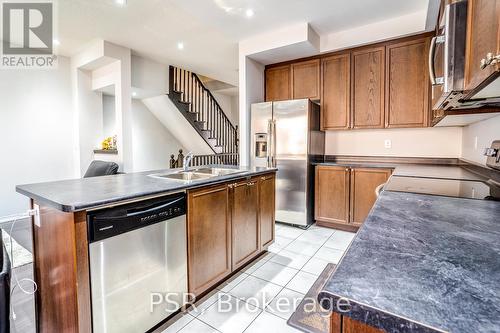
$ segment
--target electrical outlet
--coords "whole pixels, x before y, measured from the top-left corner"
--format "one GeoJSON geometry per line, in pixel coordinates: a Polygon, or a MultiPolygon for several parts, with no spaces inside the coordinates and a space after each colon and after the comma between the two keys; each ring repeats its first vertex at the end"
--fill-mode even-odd
{"type": "Polygon", "coordinates": [[[386,149],[390,149],[392,146],[392,141],[390,139],[386,139],[385,141],[384,139],[384,146],[386,149]]]}

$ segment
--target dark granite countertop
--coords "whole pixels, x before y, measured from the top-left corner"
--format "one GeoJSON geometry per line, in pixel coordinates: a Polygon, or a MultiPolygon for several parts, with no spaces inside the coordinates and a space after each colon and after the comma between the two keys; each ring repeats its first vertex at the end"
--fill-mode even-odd
{"type": "Polygon", "coordinates": [[[180,181],[151,177],[150,174],[164,174],[179,171],[179,169],[172,169],[133,173],[99,177],[76,179],[16,186],[16,191],[46,205],[65,212],[71,212],[89,209],[110,204],[149,196],[178,191],[220,183],[235,179],[249,177],[276,171],[274,168],[240,168],[238,173],[199,180],[194,180],[188,183],[180,181]]]}
{"type": "Polygon", "coordinates": [[[378,162],[347,163],[343,162],[342,163],[332,162],[315,162],[314,165],[328,165],[337,166],[360,167],[390,168],[394,169],[392,175],[397,176],[411,177],[434,178],[453,179],[486,181],[487,178],[469,171],[458,165],[437,165],[415,164],[402,164],[378,162]]]}
{"type": "Polygon", "coordinates": [[[380,196],[371,212],[334,272],[318,296],[323,305],[336,304],[339,299],[350,304],[330,308],[354,319],[389,332],[474,332],[489,333],[500,332],[500,202],[385,191],[380,196]]]}

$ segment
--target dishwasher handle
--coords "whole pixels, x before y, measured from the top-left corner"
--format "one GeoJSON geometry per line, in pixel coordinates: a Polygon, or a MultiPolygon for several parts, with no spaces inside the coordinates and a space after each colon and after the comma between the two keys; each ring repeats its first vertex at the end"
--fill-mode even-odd
{"type": "Polygon", "coordinates": [[[87,216],[89,234],[89,242],[99,241],[108,238],[130,231],[150,225],[178,217],[186,214],[187,205],[186,200],[186,196],[183,192],[181,195],[174,195],[137,202],[96,211],[90,212],[87,216]]]}

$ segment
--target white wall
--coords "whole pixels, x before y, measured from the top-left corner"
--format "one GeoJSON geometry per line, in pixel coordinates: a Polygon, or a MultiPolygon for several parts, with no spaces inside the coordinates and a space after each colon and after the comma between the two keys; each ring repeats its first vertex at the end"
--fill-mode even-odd
{"type": "Polygon", "coordinates": [[[77,143],[79,152],[79,169],[80,175],[83,175],[94,158],[93,150],[100,147],[100,143],[103,139],[103,114],[102,93],[92,90],[92,72],[80,69],[76,69],[76,76],[77,88],[76,86],[78,104],[77,115],[78,113],[77,125],[79,129],[79,134],[77,143]]]}
{"type": "Polygon", "coordinates": [[[486,157],[482,155],[484,148],[491,146],[491,142],[495,140],[500,140],[500,115],[465,127],[463,128],[462,143],[462,158],[471,161],[484,165],[486,162],[486,157]],[[477,146],[475,143],[477,140],[477,146]]]}
{"type": "Polygon", "coordinates": [[[112,137],[116,134],[116,119],[115,100],[115,96],[104,95],[102,96],[103,112],[103,138],[112,137]]]}
{"type": "Polygon", "coordinates": [[[170,155],[173,154],[177,157],[178,149],[186,150],[181,144],[162,124],[148,109],[141,100],[134,99],[132,102],[132,139],[133,143],[134,171],[143,171],[169,168],[170,155]]]}
{"type": "Polygon", "coordinates": [[[70,70],[69,59],[60,55],[58,68],[53,70],[0,70],[0,171],[0,215],[12,214],[21,212],[29,207],[29,201],[27,197],[15,193],[15,185],[29,183],[64,179],[76,177],[73,154],[73,114],[72,110],[70,70]]]}
{"type": "Polygon", "coordinates": [[[157,96],[167,93],[169,88],[169,68],[167,65],[161,64],[145,58],[133,55],[131,58],[131,73],[132,77],[131,80],[133,89],[139,99],[157,96]]]}
{"type": "Polygon", "coordinates": [[[209,146],[184,117],[169,98],[169,97],[165,95],[148,98],[141,100],[149,110],[165,127],[186,149],[185,151],[190,151],[196,154],[213,154],[213,152],[209,146]]]}
{"type": "Polygon", "coordinates": [[[238,97],[224,94],[216,92],[212,92],[212,94],[221,107],[228,118],[233,125],[238,125],[239,116],[238,97]]]}
{"type": "Polygon", "coordinates": [[[462,129],[458,127],[445,127],[441,128],[405,129],[384,129],[362,130],[334,131],[326,131],[325,153],[328,155],[350,155],[373,156],[394,156],[435,157],[447,157],[458,158],[461,154],[462,129]],[[384,140],[389,139],[392,141],[392,148],[388,149],[384,148],[384,140]]]}
{"type": "Polygon", "coordinates": [[[239,95],[239,131],[240,139],[239,143],[240,159],[240,165],[245,166],[249,166],[250,150],[250,110],[251,104],[261,102],[264,100],[264,66],[261,64],[240,53],[239,62],[240,60],[239,80],[240,84],[239,95]]]}

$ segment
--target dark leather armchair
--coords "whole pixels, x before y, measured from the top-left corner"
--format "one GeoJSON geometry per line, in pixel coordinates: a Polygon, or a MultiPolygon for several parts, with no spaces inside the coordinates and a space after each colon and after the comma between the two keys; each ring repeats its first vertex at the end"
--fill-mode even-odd
{"type": "Polygon", "coordinates": [[[87,170],[83,178],[97,177],[99,176],[114,175],[118,173],[118,169],[119,167],[117,163],[111,162],[102,161],[98,160],[93,160],[95,161],[92,161],[87,170]]]}

